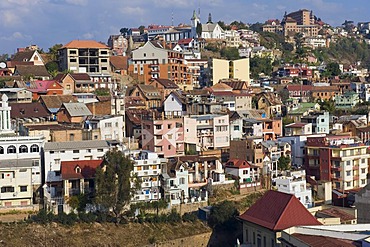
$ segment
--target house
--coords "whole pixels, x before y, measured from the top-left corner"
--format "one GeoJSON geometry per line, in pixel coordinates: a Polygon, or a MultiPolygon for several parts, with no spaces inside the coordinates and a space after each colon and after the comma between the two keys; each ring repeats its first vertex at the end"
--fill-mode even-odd
{"type": "Polygon", "coordinates": [[[61,168],[60,172],[61,176],[60,175],[63,185],[63,196],[66,201],[72,196],[75,196],[83,194],[86,195],[91,195],[95,190],[95,182],[94,180],[96,169],[102,165],[103,160],[75,160],[71,161],[61,161],[61,168]]]}
{"type": "Polygon", "coordinates": [[[324,133],[329,134],[330,131],[329,126],[329,122],[330,120],[329,115],[330,117],[329,112],[325,111],[319,112],[315,111],[317,112],[312,112],[308,114],[310,115],[302,116],[301,118],[301,122],[304,123],[311,123],[312,125],[312,129],[313,133],[317,134],[324,133]]]}
{"type": "MultiPolygon", "coordinates": [[[[19,128],[22,125],[26,125],[44,122],[47,122],[51,120],[51,116],[42,104],[38,102],[34,102],[30,103],[14,103],[10,105],[12,109],[10,112],[10,116],[15,127],[19,128]]],[[[19,131],[19,129],[16,130],[19,131]]]]}
{"type": "Polygon", "coordinates": [[[92,140],[88,141],[60,142],[49,142],[45,143],[43,164],[45,177],[45,183],[44,192],[45,200],[48,206],[55,209],[60,205],[64,205],[64,201],[63,194],[64,196],[63,185],[61,175],[61,162],[66,161],[72,161],[76,162],[80,160],[87,162],[91,160],[102,160],[105,154],[109,149],[108,141],[98,140],[92,140]]]}
{"type": "Polygon", "coordinates": [[[64,91],[63,94],[84,93],[90,93],[95,91],[95,89],[96,83],[92,81],[91,77],[86,73],[69,73],[65,74],[59,74],[53,79],[59,82],[63,87],[64,91]]]}
{"type": "Polygon", "coordinates": [[[282,112],[282,102],[280,96],[279,97],[276,93],[270,92],[263,92],[257,95],[257,102],[256,109],[261,110],[265,110],[266,114],[267,112],[267,117],[276,116],[280,116],[282,112]]]}
{"type": "Polygon", "coordinates": [[[17,64],[17,63],[21,64],[21,62],[27,62],[33,65],[44,66],[44,61],[42,57],[38,51],[36,50],[27,50],[23,51],[20,51],[18,52],[11,58],[12,64],[17,64]]]}
{"type": "Polygon", "coordinates": [[[186,112],[186,96],[180,91],[172,91],[166,98],[163,103],[163,106],[165,117],[182,117],[186,112]]]}
{"type": "Polygon", "coordinates": [[[190,202],[189,193],[189,174],[186,162],[181,162],[178,158],[174,158],[169,160],[166,164],[162,166],[161,180],[161,184],[163,193],[163,198],[168,201],[169,201],[170,205],[178,205],[184,203],[190,202]]]}
{"type": "Polygon", "coordinates": [[[157,117],[154,113],[153,116],[145,116],[141,121],[141,135],[142,147],[147,150],[158,153],[162,157],[172,157],[176,155],[183,155],[185,150],[184,149],[184,134],[183,119],[181,118],[169,118],[157,117]]]}
{"type": "Polygon", "coordinates": [[[70,95],[42,95],[41,97],[40,95],[39,101],[47,110],[53,117],[55,121],[56,119],[56,115],[59,110],[63,104],[64,103],[76,103],[78,102],[76,98],[74,96],[70,95]]]}
{"type": "Polygon", "coordinates": [[[262,142],[263,141],[262,137],[246,137],[245,139],[239,140],[234,140],[230,142],[230,159],[234,159],[245,160],[249,162],[250,164],[263,168],[263,162],[264,156],[262,142]]]}
{"type": "Polygon", "coordinates": [[[122,108],[121,109],[121,105],[115,105],[115,103],[120,103],[119,99],[115,100],[114,98],[109,95],[105,96],[96,96],[96,101],[88,102],[84,103],[94,116],[116,115],[125,115],[121,112],[124,111],[124,107],[122,108]],[[117,114],[117,113],[121,113],[122,114],[117,114]]]}
{"type": "Polygon", "coordinates": [[[61,47],[58,51],[58,62],[60,71],[71,71],[74,73],[88,73],[90,77],[98,78],[104,75],[108,75],[110,71],[109,57],[110,55],[109,47],[99,42],[92,40],[73,40],[61,47]]]}
{"type": "Polygon", "coordinates": [[[287,172],[286,176],[282,176],[275,178],[276,187],[279,192],[283,192],[288,194],[292,194],[307,208],[308,208],[312,207],[313,203],[312,198],[312,193],[311,188],[307,188],[306,181],[306,174],[304,170],[300,170],[296,171],[291,171],[287,172]]]}
{"type": "Polygon", "coordinates": [[[296,122],[298,123],[292,123],[285,126],[285,136],[293,136],[308,135],[312,134],[312,123],[302,123],[296,122]]]}
{"type": "Polygon", "coordinates": [[[79,124],[86,120],[86,118],[92,116],[91,112],[84,103],[63,103],[63,104],[57,113],[57,121],[60,122],[75,123],[79,123],[79,124]]]}
{"type": "Polygon", "coordinates": [[[333,185],[333,189],[337,189],[341,191],[364,187],[367,182],[366,175],[368,172],[368,160],[370,156],[367,152],[368,146],[362,143],[359,143],[355,138],[348,135],[343,135],[339,136],[308,137],[306,142],[305,165],[306,171],[308,176],[314,176],[316,180],[323,180],[332,181],[333,185]]]}
{"type": "Polygon", "coordinates": [[[29,90],[25,88],[1,88],[0,90],[0,94],[6,94],[8,98],[8,102],[11,103],[31,103],[32,101],[32,92],[29,90]]]}
{"type": "Polygon", "coordinates": [[[62,95],[63,93],[63,88],[61,84],[54,80],[43,80],[41,81],[31,81],[27,82],[21,81],[17,81],[16,84],[19,87],[25,88],[30,91],[32,92],[32,100],[34,101],[38,100],[41,95],[62,95]]]}
{"type": "Polygon", "coordinates": [[[202,29],[201,38],[208,39],[225,39],[225,32],[218,24],[218,23],[207,22],[206,24],[200,24],[202,25],[202,29]]]}
{"type": "Polygon", "coordinates": [[[172,81],[168,79],[155,78],[155,79],[150,82],[149,85],[151,85],[155,87],[160,93],[162,97],[162,100],[164,100],[170,93],[174,91],[179,90],[179,86],[175,83],[172,81]]]}
{"type": "Polygon", "coordinates": [[[32,79],[46,80],[50,79],[50,75],[47,70],[45,66],[37,65],[16,65],[15,68],[13,75],[16,76],[20,76],[25,79],[31,78],[32,79]]]}
{"type": "Polygon", "coordinates": [[[158,89],[151,85],[137,84],[129,94],[130,96],[134,96],[139,97],[146,103],[146,107],[149,109],[155,108],[160,108],[161,106],[162,97],[160,92],[158,89]]]}
{"type": "Polygon", "coordinates": [[[122,75],[127,75],[128,71],[128,57],[126,56],[111,56],[109,59],[111,69],[111,73],[112,72],[122,75]]]}
{"type": "Polygon", "coordinates": [[[238,180],[240,186],[244,184],[255,182],[259,182],[260,172],[261,174],[260,168],[257,166],[252,165],[248,163],[248,161],[240,159],[230,159],[225,165],[225,173],[232,176],[234,180],[235,179],[238,180]]]}
{"type": "Polygon", "coordinates": [[[263,246],[272,247],[280,244],[280,240],[281,232],[286,229],[294,226],[309,225],[322,225],[304,206],[294,195],[284,193],[270,190],[265,193],[262,197],[238,218],[243,222],[243,244],[247,244],[250,246],[263,246]]]}
{"type": "Polygon", "coordinates": [[[124,116],[111,116],[107,115],[105,116],[97,116],[93,117],[85,122],[85,129],[92,130],[98,130],[100,133],[100,139],[103,140],[114,140],[118,141],[122,143],[125,136],[125,131],[124,116]]]}
{"type": "Polygon", "coordinates": [[[140,189],[135,192],[134,199],[133,197],[134,202],[143,202],[161,200],[160,186],[161,188],[161,181],[160,179],[161,175],[162,167],[166,165],[166,159],[160,158],[157,153],[145,150],[126,150],[123,154],[130,158],[131,158],[134,164],[134,168],[133,172],[141,182],[140,189]]]}
{"type": "Polygon", "coordinates": [[[310,92],[310,96],[313,101],[324,100],[333,100],[339,93],[337,86],[313,86],[310,92]]]}
{"type": "Polygon", "coordinates": [[[350,109],[356,106],[360,101],[359,94],[358,94],[354,92],[345,92],[344,94],[340,95],[336,95],[334,101],[335,99],[335,106],[336,108],[345,109],[350,109]]]}

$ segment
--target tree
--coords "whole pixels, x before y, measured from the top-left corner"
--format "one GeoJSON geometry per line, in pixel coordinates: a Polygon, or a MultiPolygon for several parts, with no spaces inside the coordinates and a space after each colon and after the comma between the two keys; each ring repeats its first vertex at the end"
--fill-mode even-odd
{"type": "Polygon", "coordinates": [[[141,25],[142,26],[138,26],[140,27],[138,28],[140,32],[140,34],[143,34],[145,29],[145,26],[141,25]]]}
{"type": "Polygon", "coordinates": [[[102,167],[97,168],[95,180],[96,184],[96,195],[95,200],[96,204],[106,210],[112,210],[118,223],[123,212],[129,204],[136,190],[139,189],[139,181],[133,174],[133,161],[129,158],[125,156],[122,152],[115,149],[116,150],[109,151],[105,154],[102,167]]]}
{"type": "Polygon", "coordinates": [[[337,76],[341,74],[341,71],[338,63],[334,62],[330,62],[332,63],[327,64],[326,69],[327,75],[332,76],[337,76]]]}
{"type": "Polygon", "coordinates": [[[196,28],[196,32],[198,36],[199,39],[202,35],[202,24],[199,22],[198,21],[196,28]]]}
{"type": "Polygon", "coordinates": [[[278,166],[279,170],[289,170],[291,166],[291,160],[289,156],[286,156],[282,155],[278,160],[278,166]]]}
{"type": "Polygon", "coordinates": [[[251,30],[255,32],[262,33],[263,29],[263,23],[256,22],[258,23],[255,23],[251,25],[250,26],[250,30],[251,30]]]}
{"type": "Polygon", "coordinates": [[[320,107],[320,109],[327,111],[331,114],[332,114],[336,111],[335,102],[334,100],[326,100],[322,101],[319,101],[320,107]]]}
{"type": "Polygon", "coordinates": [[[127,36],[129,32],[129,28],[125,27],[120,29],[120,33],[125,37],[127,36]]]}
{"type": "Polygon", "coordinates": [[[220,55],[225,58],[229,60],[234,60],[239,59],[239,52],[237,48],[233,47],[223,47],[220,52],[220,55]]]}
{"type": "Polygon", "coordinates": [[[213,206],[210,213],[208,220],[209,225],[213,228],[223,228],[228,229],[231,227],[235,226],[236,216],[239,216],[239,213],[236,207],[234,202],[230,201],[223,201],[213,206]]]}
{"type": "Polygon", "coordinates": [[[254,79],[258,79],[260,74],[263,73],[266,75],[271,75],[273,68],[272,69],[271,59],[266,57],[264,58],[256,57],[254,57],[250,59],[250,65],[251,77],[254,79]]]}
{"type": "Polygon", "coordinates": [[[227,28],[225,23],[223,22],[225,21],[218,21],[218,25],[224,30],[228,29],[227,28]]]}
{"type": "Polygon", "coordinates": [[[52,47],[50,47],[48,52],[49,54],[49,56],[52,61],[56,61],[57,59],[58,54],[58,50],[64,45],[61,44],[57,44],[53,45],[52,47]]]}
{"type": "Polygon", "coordinates": [[[47,70],[49,73],[50,74],[54,77],[57,75],[58,71],[58,66],[57,62],[53,61],[51,61],[47,63],[46,62],[45,66],[47,70]]]}

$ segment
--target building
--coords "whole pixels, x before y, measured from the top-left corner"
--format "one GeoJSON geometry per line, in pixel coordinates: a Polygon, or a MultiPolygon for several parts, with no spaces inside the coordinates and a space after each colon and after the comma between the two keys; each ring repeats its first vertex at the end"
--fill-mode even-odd
{"type": "Polygon", "coordinates": [[[236,159],[230,159],[225,165],[225,173],[229,175],[231,175],[234,180],[238,180],[239,184],[240,185],[255,182],[259,182],[261,172],[259,167],[249,164],[248,161],[244,160],[236,159]]]}
{"type": "Polygon", "coordinates": [[[182,118],[161,118],[147,116],[141,120],[141,143],[143,148],[151,151],[156,153],[162,157],[171,157],[184,154],[184,131],[183,122],[182,118]]]}
{"type": "Polygon", "coordinates": [[[287,172],[286,176],[277,177],[275,180],[276,186],[278,191],[286,193],[295,195],[302,204],[307,208],[308,208],[312,207],[313,203],[312,198],[312,192],[310,188],[307,188],[306,181],[306,174],[304,170],[299,170],[295,171],[291,171],[287,172]]]}
{"type": "Polygon", "coordinates": [[[161,187],[160,179],[162,167],[166,165],[167,160],[163,158],[160,158],[158,154],[150,151],[142,150],[127,150],[123,153],[132,159],[134,163],[134,173],[141,182],[140,190],[137,190],[134,196],[134,202],[148,202],[161,199],[160,187],[161,187]]]}
{"type": "Polygon", "coordinates": [[[185,146],[185,152],[195,152],[210,150],[215,150],[228,149],[230,145],[229,119],[229,115],[224,115],[208,114],[202,116],[198,115],[190,116],[184,116],[183,120],[184,124],[183,129],[184,136],[183,138],[185,146]]]}
{"type": "Polygon", "coordinates": [[[211,77],[211,81],[210,85],[216,85],[220,80],[227,79],[236,79],[247,82],[249,86],[250,78],[250,69],[249,58],[245,58],[231,61],[228,60],[212,58],[209,62],[208,68],[210,69],[211,77]]]}
{"type": "Polygon", "coordinates": [[[103,44],[96,41],[90,40],[73,40],[61,47],[58,51],[58,60],[60,68],[59,67],[60,71],[70,71],[74,73],[87,73],[90,77],[99,78],[105,78],[109,75],[110,69],[109,59],[110,53],[109,47],[103,44]]]}
{"type": "Polygon", "coordinates": [[[111,49],[114,56],[125,56],[126,54],[126,52],[129,46],[127,38],[125,37],[121,34],[122,35],[110,35],[110,36],[107,43],[109,48],[111,49]]]}
{"type": "Polygon", "coordinates": [[[308,176],[314,176],[316,180],[325,180],[333,182],[333,188],[342,191],[366,186],[367,181],[366,176],[368,172],[368,160],[370,156],[367,152],[368,146],[362,143],[356,142],[355,138],[345,135],[340,136],[334,136],[312,137],[307,137],[306,148],[305,163],[306,171],[308,176]]]}
{"type": "Polygon", "coordinates": [[[351,109],[357,105],[360,101],[359,94],[358,94],[354,92],[345,92],[345,93],[340,95],[336,95],[334,101],[335,99],[335,106],[336,108],[345,109],[351,109]]]}
{"type": "Polygon", "coordinates": [[[282,24],[284,37],[292,37],[297,33],[302,33],[306,36],[311,36],[315,37],[317,36],[320,29],[320,26],[315,23],[314,15],[313,15],[312,11],[306,9],[302,9],[288,14],[285,14],[283,19],[281,23],[282,24]]]}
{"type": "Polygon", "coordinates": [[[101,140],[112,141],[114,140],[119,142],[122,143],[125,136],[125,129],[124,116],[114,116],[104,115],[106,116],[102,116],[98,117],[96,116],[92,118],[85,122],[85,129],[87,129],[91,131],[95,130],[99,130],[100,134],[101,140]]]}
{"type": "Polygon", "coordinates": [[[303,205],[294,195],[293,195],[271,190],[266,192],[262,198],[261,198],[239,217],[243,224],[243,243],[247,246],[261,246],[272,247],[280,245],[280,239],[282,231],[292,226],[307,225],[322,225],[303,205]]]}
{"type": "Polygon", "coordinates": [[[0,94],[6,94],[8,98],[8,102],[11,103],[31,103],[32,101],[32,92],[29,90],[25,88],[4,88],[0,89],[0,94]]]}
{"type": "Polygon", "coordinates": [[[319,134],[324,133],[329,134],[330,130],[329,126],[330,118],[329,112],[325,111],[323,112],[311,112],[311,114],[301,117],[301,122],[304,123],[310,123],[312,124],[312,128],[311,129],[314,134],[319,134]]]}

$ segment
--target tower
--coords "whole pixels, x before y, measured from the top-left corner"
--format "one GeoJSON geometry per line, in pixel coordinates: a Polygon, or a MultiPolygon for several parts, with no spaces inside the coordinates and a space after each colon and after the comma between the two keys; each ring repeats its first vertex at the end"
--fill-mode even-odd
{"type": "Polygon", "coordinates": [[[200,20],[196,13],[195,9],[193,12],[193,14],[191,20],[191,37],[195,38],[197,37],[197,33],[196,30],[198,25],[202,25],[200,24],[200,20]]]}
{"type": "Polygon", "coordinates": [[[11,127],[11,119],[10,114],[11,108],[8,104],[8,99],[7,95],[3,94],[1,98],[0,117],[0,134],[7,134],[14,133],[14,132],[11,127]]]}
{"type": "Polygon", "coordinates": [[[212,24],[213,23],[212,20],[212,16],[210,12],[209,14],[207,24],[209,23],[212,24]]]}

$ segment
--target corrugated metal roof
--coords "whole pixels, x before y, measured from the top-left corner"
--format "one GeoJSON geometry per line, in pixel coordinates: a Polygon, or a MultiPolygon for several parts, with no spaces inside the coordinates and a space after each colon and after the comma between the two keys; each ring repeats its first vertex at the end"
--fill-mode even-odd
{"type": "Polygon", "coordinates": [[[89,140],[87,141],[83,141],[63,142],[49,142],[45,143],[45,147],[43,148],[47,151],[48,150],[70,150],[75,149],[94,148],[109,148],[107,141],[103,140],[89,140]]]}
{"type": "Polygon", "coordinates": [[[13,168],[32,167],[32,160],[34,159],[19,159],[15,160],[14,159],[10,160],[0,160],[0,170],[4,168],[13,168]]]}
{"type": "Polygon", "coordinates": [[[93,114],[91,112],[84,103],[65,103],[63,104],[66,109],[72,117],[81,116],[88,116],[93,114]]]}

